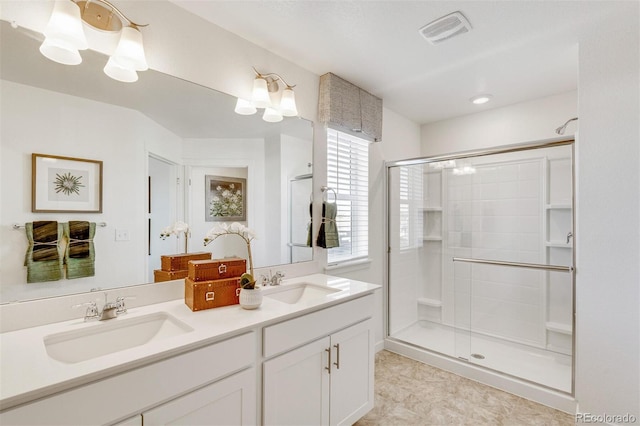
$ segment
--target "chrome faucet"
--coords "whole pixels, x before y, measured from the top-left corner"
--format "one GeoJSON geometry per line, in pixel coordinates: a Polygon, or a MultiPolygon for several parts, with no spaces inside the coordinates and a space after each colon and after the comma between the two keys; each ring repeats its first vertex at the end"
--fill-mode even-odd
{"type": "Polygon", "coordinates": [[[75,308],[87,306],[84,318],[85,322],[98,319],[97,320],[101,321],[116,318],[118,315],[127,314],[127,309],[125,305],[125,299],[131,299],[136,298],[131,296],[127,297],[117,297],[115,302],[107,302],[107,293],[105,293],[105,302],[101,311],[98,308],[96,301],[93,301],[71,306],[75,308]]]}
{"type": "Polygon", "coordinates": [[[269,285],[273,286],[280,285],[285,275],[284,273],[280,271],[276,271],[276,273],[272,275],[270,269],[269,271],[269,276],[262,275],[262,277],[261,281],[263,286],[269,285]]]}

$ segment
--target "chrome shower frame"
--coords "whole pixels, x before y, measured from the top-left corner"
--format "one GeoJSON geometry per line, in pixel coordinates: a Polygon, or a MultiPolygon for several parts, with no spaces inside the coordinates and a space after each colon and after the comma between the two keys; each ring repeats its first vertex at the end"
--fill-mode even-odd
{"type": "MultiPolygon", "coordinates": [[[[420,165],[445,161],[524,151],[568,145],[571,145],[572,165],[571,182],[572,194],[572,228],[571,232],[574,239],[574,248],[571,255],[572,267],[562,268],[571,274],[572,298],[572,327],[571,392],[567,393],[530,380],[524,379],[496,370],[472,364],[469,365],[479,369],[500,374],[515,380],[571,397],[575,397],[575,377],[576,319],[576,283],[575,276],[576,254],[575,245],[576,231],[575,186],[576,178],[575,155],[575,136],[559,137],[535,142],[500,146],[491,148],[473,150],[428,157],[422,157],[385,162],[384,187],[384,213],[386,218],[384,240],[386,255],[383,270],[384,277],[383,290],[383,301],[384,305],[383,316],[384,338],[385,342],[400,343],[407,346],[450,361],[461,363],[457,358],[406,342],[400,341],[390,336],[390,299],[390,279],[389,256],[391,252],[390,240],[391,241],[389,221],[390,179],[390,168],[401,166],[420,165]]],[[[565,127],[569,122],[578,119],[574,118],[565,123],[565,127]]]]}

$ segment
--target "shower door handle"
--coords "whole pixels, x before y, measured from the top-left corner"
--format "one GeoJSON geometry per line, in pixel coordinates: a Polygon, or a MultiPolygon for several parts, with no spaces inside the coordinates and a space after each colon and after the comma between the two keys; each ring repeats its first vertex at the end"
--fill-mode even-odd
{"type": "Polygon", "coordinates": [[[483,259],[463,258],[453,257],[451,261],[456,262],[484,264],[502,266],[526,268],[542,270],[554,271],[563,272],[573,272],[575,267],[571,266],[553,265],[539,264],[515,262],[502,261],[483,259]]]}

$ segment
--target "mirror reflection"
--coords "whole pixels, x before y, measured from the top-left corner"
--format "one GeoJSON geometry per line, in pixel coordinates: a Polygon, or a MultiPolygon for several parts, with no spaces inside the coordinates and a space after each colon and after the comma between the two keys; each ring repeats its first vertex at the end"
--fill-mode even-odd
{"type": "Polygon", "coordinates": [[[265,123],[259,115],[243,116],[234,113],[235,97],[154,71],[142,73],[138,82],[130,84],[113,81],[102,73],[105,57],[95,52],[83,51],[83,64],[71,67],[53,63],[38,53],[41,35],[1,22],[1,66],[0,223],[0,303],[154,282],[154,269],[160,269],[160,255],[211,250],[214,258],[233,256],[246,257],[246,247],[240,238],[219,238],[207,247],[203,246],[204,234],[216,224],[237,221],[253,230],[258,237],[251,243],[255,268],[312,260],[312,249],[307,246],[307,228],[311,220],[309,206],[312,189],[312,122],[303,119],[286,117],[281,123],[265,123]],[[82,220],[107,226],[96,226],[93,240],[95,255],[95,276],[28,283],[25,263],[28,241],[24,225],[36,221],[55,221],[61,224],[82,220]],[[53,212],[32,212],[32,153],[73,158],[81,165],[88,161],[102,161],[102,212],[78,212],[63,208],[53,212]],[[184,232],[161,239],[161,232],[179,221],[189,224],[189,237],[186,241],[184,232]]]}

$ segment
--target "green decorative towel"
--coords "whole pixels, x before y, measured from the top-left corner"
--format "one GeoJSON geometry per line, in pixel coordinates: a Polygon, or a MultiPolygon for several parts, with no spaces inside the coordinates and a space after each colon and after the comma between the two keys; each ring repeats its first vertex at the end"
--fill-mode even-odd
{"type": "Polygon", "coordinates": [[[322,213],[322,221],[317,240],[317,246],[324,248],[330,248],[339,247],[339,238],[337,226],[335,219],[337,215],[337,204],[335,203],[323,202],[322,213]]]}
{"type": "Polygon", "coordinates": [[[55,221],[34,221],[36,222],[24,224],[29,244],[27,250],[24,263],[27,268],[27,283],[33,283],[59,280],[63,278],[63,257],[60,242],[62,235],[62,225],[55,221]]]}
{"type": "Polygon", "coordinates": [[[65,254],[65,258],[67,278],[70,279],[95,276],[95,253],[93,240],[95,233],[96,224],[94,222],[78,221],[70,221],[67,223],[63,224],[64,234],[68,242],[65,254]]]}

